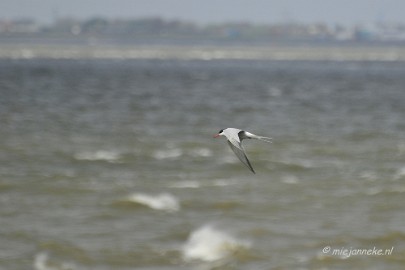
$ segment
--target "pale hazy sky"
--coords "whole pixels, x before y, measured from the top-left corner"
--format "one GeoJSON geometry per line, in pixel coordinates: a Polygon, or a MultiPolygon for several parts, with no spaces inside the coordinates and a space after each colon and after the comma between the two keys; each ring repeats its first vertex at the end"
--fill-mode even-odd
{"type": "Polygon", "coordinates": [[[73,17],[79,19],[84,19],[96,16],[111,18],[121,18],[160,17],[168,19],[181,19],[199,23],[239,21],[258,23],[270,23],[292,21],[305,23],[318,22],[352,24],[357,23],[371,23],[376,21],[405,23],[405,0],[0,0],[0,19],[31,18],[47,24],[57,17],[73,17]]]}

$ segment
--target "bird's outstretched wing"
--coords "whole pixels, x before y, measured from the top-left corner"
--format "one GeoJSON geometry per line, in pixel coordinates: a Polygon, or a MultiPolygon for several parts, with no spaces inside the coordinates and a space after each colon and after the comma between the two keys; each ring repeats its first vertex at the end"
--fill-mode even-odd
{"type": "Polygon", "coordinates": [[[243,163],[255,174],[255,172],[246,155],[241,143],[236,141],[232,142],[228,140],[227,141],[229,145],[232,150],[240,160],[243,163]]]}

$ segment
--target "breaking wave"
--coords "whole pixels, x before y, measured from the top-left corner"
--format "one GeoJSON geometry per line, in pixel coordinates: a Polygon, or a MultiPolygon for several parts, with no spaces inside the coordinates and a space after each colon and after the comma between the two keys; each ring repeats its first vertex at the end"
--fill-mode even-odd
{"type": "Polygon", "coordinates": [[[42,253],[39,253],[35,256],[33,266],[35,270],[73,270],[78,268],[72,263],[64,262],[58,262],[51,260],[50,259],[48,253],[44,252],[40,252],[42,253]]]}
{"type": "Polygon", "coordinates": [[[179,188],[177,189],[187,188],[192,189],[204,187],[224,187],[232,185],[238,184],[238,181],[233,179],[213,179],[215,180],[206,181],[208,180],[203,181],[191,180],[186,180],[175,182],[169,185],[170,188],[179,188]]]}
{"type": "Polygon", "coordinates": [[[206,148],[185,149],[177,147],[171,147],[167,149],[157,150],[152,154],[153,158],[158,159],[156,160],[171,159],[175,159],[180,157],[184,155],[192,157],[208,157],[212,156],[212,152],[210,149],[206,148]]]}
{"type": "Polygon", "coordinates": [[[112,162],[117,162],[120,158],[121,157],[119,153],[115,151],[99,150],[97,151],[92,152],[90,151],[80,152],[74,155],[74,158],[77,160],[98,161],[103,161],[112,162]]]}
{"type": "Polygon", "coordinates": [[[125,201],[131,202],[139,204],[144,205],[152,209],[173,212],[180,210],[180,204],[177,198],[174,196],[168,193],[163,193],[155,195],[146,194],[142,193],[135,193],[125,198],[125,201]]]}
{"type": "Polygon", "coordinates": [[[210,225],[204,225],[191,233],[187,241],[183,247],[182,252],[184,259],[188,261],[193,260],[198,260],[210,262],[228,258],[235,256],[240,251],[246,250],[250,247],[250,243],[244,240],[239,239],[210,225]]]}

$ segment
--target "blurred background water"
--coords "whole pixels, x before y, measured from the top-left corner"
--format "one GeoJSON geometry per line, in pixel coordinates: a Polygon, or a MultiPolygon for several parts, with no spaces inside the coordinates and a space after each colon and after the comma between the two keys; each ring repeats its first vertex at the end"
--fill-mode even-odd
{"type": "Polygon", "coordinates": [[[286,61],[247,59],[129,59],[0,59],[0,239],[0,269],[283,269],[401,269],[405,267],[405,90],[405,63],[400,61],[286,61]],[[274,138],[272,144],[246,140],[245,147],[257,175],[253,175],[233,154],[223,139],[212,139],[213,134],[226,127],[243,128],[253,133],[274,138]],[[380,256],[345,256],[322,251],[326,247],[333,249],[393,249],[391,254],[380,256]]]}

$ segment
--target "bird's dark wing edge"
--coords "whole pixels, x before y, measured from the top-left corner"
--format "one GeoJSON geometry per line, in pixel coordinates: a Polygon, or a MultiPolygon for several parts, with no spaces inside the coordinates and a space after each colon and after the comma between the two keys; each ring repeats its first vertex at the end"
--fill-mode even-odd
{"type": "MultiPolygon", "coordinates": [[[[243,164],[244,164],[249,168],[251,172],[255,174],[255,172],[243,149],[243,148],[235,147],[237,146],[233,145],[230,141],[227,141],[230,147],[235,154],[240,160],[243,164]]],[[[241,145],[239,146],[241,147],[241,145]]]]}

